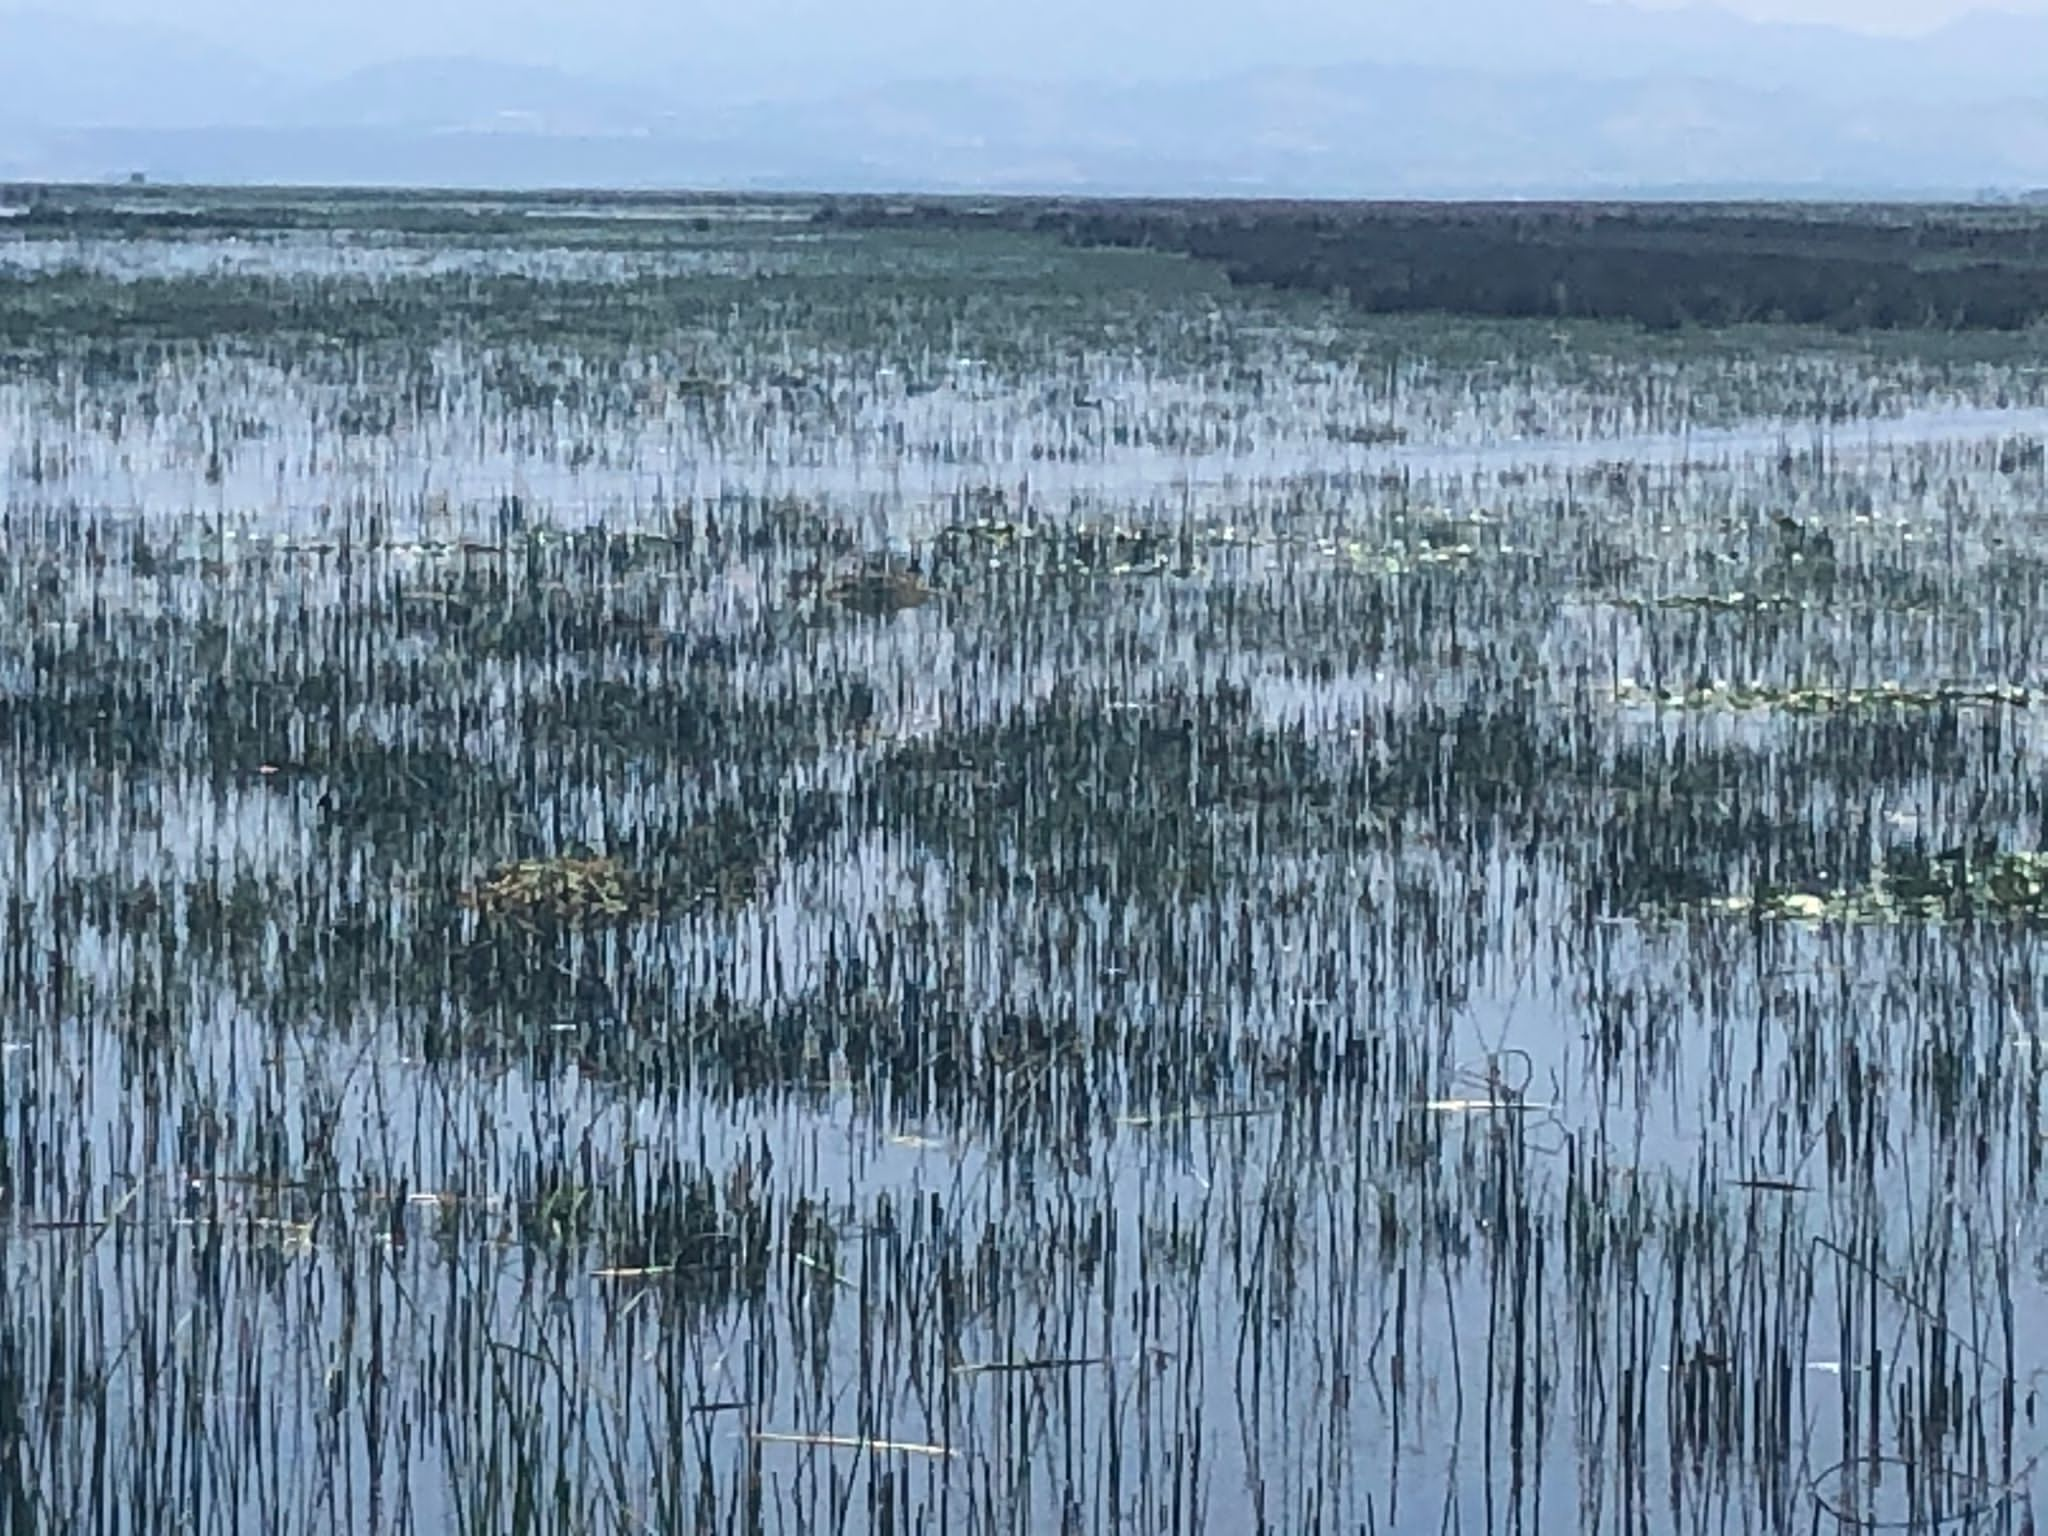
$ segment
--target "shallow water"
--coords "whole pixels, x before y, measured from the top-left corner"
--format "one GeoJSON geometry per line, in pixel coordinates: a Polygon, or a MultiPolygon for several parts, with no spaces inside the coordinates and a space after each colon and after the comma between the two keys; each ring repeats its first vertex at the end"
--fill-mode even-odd
{"type": "MultiPolygon", "coordinates": [[[[1479,364],[1364,320],[1031,245],[889,248],[879,240],[792,259],[769,313],[604,342],[606,316],[663,282],[729,277],[637,251],[624,268],[513,241],[490,260],[550,284],[562,311],[527,352],[431,319],[396,352],[258,334],[106,360],[36,358],[1,381],[0,945],[0,1530],[1666,1531],[1843,1529],[1843,1508],[1919,1530],[2021,1530],[2031,1491],[2048,1247],[2039,1212],[2043,972],[2037,910],[1856,923],[1730,919],[1713,898],[1862,886],[1889,849],[2042,845],[2040,705],[1939,702],[1948,684],[2040,687],[2041,406],[2041,370],[1784,353],[1618,353],[1581,370],[1537,327],[1479,364]],[[602,919],[494,914],[478,894],[495,870],[605,854],[660,894],[602,919]],[[918,558],[928,600],[888,615],[849,612],[832,582],[883,556],[918,558]],[[1755,709],[1643,707],[1621,685],[1682,693],[1706,679],[1756,688],[1755,709]],[[1888,680],[1929,701],[1869,707],[1839,692],[1888,680]],[[1879,401],[1852,421],[1788,401],[1879,401]]],[[[142,240],[95,259],[183,282],[303,282],[295,257],[171,268],[142,240]]],[[[455,298],[470,269],[427,251],[407,280],[455,298]]]]}

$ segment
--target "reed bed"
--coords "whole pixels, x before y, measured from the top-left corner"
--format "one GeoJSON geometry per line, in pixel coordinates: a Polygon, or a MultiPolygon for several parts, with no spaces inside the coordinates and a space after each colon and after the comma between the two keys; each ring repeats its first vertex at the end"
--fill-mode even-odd
{"type": "Polygon", "coordinates": [[[781,205],[494,209],[339,199],[172,210],[144,198],[0,236],[0,1531],[1249,1531],[2028,1530],[2048,1332],[2042,1168],[2044,396],[2037,337],[1642,336],[1622,329],[1360,318],[1327,301],[1240,292],[1181,260],[1002,235],[817,228],[781,205]]]}

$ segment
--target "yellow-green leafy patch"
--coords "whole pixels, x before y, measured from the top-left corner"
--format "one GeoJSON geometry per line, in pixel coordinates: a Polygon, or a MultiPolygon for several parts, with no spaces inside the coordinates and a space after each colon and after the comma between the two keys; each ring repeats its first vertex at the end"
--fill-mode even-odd
{"type": "Polygon", "coordinates": [[[1356,537],[1217,522],[1178,527],[1091,523],[1047,524],[984,516],[953,523],[939,534],[939,544],[957,557],[971,551],[989,568],[1026,568],[1047,575],[1131,576],[1202,573],[1208,557],[1220,551],[1297,550],[1365,573],[1398,575],[1426,569],[1459,566],[1485,554],[1511,552],[1495,545],[1495,521],[1483,515],[1453,517],[1433,513],[1395,520],[1392,529],[1356,537]]]}
{"type": "Polygon", "coordinates": [[[462,892],[457,901],[488,919],[554,923],[606,922],[637,915],[650,907],[643,881],[616,860],[606,857],[558,857],[520,861],[498,866],[474,886],[462,892]]]}
{"type": "Polygon", "coordinates": [[[1804,923],[1842,922],[1891,923],[1974,917],[2036,920],[2048,916],[2048,852],[2014,851],[1974,854],[1953,850],[1932,856],[1896,851],[1862,886],[1814,890],[1761,887],[1750,893],[1711,898],[1696,904],[1698,912],[1804,923]]]}
{"type": "Polygon", "coordinates": [[[1875,709],[1926,709],[1944,706],[1965,706],[2026,708],[2033,702],[2029,690],[2015,685],[1951,683],[1914,687],[1891,681],[1871,686],[1857,686],[1734,684],[1722,679],[1689,689],[1656,689],[1625,679],[1613,688],[1617,703],[1662,709],[1742,712],[1773,711],[1815,713],[1875,709]]]}

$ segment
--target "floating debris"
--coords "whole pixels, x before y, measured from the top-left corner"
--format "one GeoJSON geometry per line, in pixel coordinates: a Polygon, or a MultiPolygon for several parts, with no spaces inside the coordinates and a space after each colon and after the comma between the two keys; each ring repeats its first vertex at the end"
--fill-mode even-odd
{"type": "Polygon", "coordinates": [[[962,1363],[953,1367],[953,1374],[961,1376],[1023,1374],[1095,1368],[1114,1363],[1108,1356],[1083,1356],[962,1363]]]}
{"type": "Polygon", "coordinates": [[[935,595],[915,567],[899,569],[872,569],[839,578],[826,587],[827,595],[851,611],[868,617],[883,617],[924,605],[935,595]]]}
{"type": "Polygon", "coordinates": [[[1420,1107],[1429,1112],[1445,1114],[1476,1114],[1544,1112],[1553,1108],[1549,1104],[1515,1098],[1475,1099],[1454,1098],[1423,1101],[1420,1107]]]}
{"type": "Polygon", "coordinates": [[[1358,424],[1330,422],[1324,431],[1329,441],[1368,447],[1390,446],[1405,443],[1409,438],[1409,431],[1400,425],[1384,422],[1369,422],[1358,424]]]}
{"type": "Polygon", "coordinates": [[[553,924],[614,921],[644,914],[651,907],[643,882],[620,862],[605,856],[534,859],[498,866],[474,886],[459,894],[458,903],[488,918],[553,924]]]}
{"type": "Polygon", "coordinates": [[[818,1433],[756,1431],[751,1438],[759,1443],[788,1445],[826,1449],[854,1450],[874,1454],[906,1454],[938,1459],[951,1458],[957,1454],[951,1448],[936,1444],[887,1440],[818,1433]]]}
{"type": "Polygon", "coordinates": [[[1122,1127],[1136,1129],[1159,1128],[1210,1121],[1254,1118],[1274,1114],[1277,1110],[1271,1107],[1221,1107],[1213,1109],[1167,1112],[1152,1114],[1119,1115],[1115,1123],[1122,1127]]]}
{"type": "Polygon", "coordinates": [[[1621,595],[1603,600],[1613,606],[1630,611],[1705,611],[1757,613],[1799,611],[1811,605],[1795,597],[1752,591],[1736,590],[1722,593],[1673,593],[1654,596],[1621,595]]]}

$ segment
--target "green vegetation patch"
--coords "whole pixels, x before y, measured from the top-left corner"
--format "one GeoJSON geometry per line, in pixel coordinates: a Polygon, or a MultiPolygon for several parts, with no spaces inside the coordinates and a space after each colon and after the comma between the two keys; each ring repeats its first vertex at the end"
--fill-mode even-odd
{"type": "Polygon", "coordinates": [[[1171,526],[1092,521],[1058,524],[986,516],[956,522],[941,531],[936,542],[942,559],[967,566],[1001,570],[1024,569],[1036,574],[1096,577],[1192,576],[1206,573],[1217,556],[1261,550],[1299,551],[1347,570],[1394,575],[1461,565],[1490,552],[1504,552],[1489,518],[1428,515],[1410,521],[1397,518],[1393,530],[1355,536],[1216,522],[1171,526]]]}
{"type": "Polygon", "coordinates": [[[1614,689],[1616,701],[1625,705],[1644,705],[1666,710],[1709,710],[1733,712],[1778,711],[1809,714],[1876,709],[1928,709],[1965,706],[2027,708],[2034,702],[2030,691],[2016,685],[1943,683],[1914,688],[1895,681],[1869,686],[1731,684],[1723,679],[1687,689],[1656,689],[1623,679],[1614,689]]]}
{"type": "Polygon", "coordinates": [[[865,200],[827,203],[814,216],[822,225],[967,229],[1001,226],[1058,234],[1071,244],[1179,252],[1219,267],[1236,283],[1340,295],[1369,311],[1632,321],[1654,330],[1773,322],[1855,329],[2021,330],[2048,313],[2040,274],[2048,260],[2048,234],[2032,210],[1681,204],[1438,204],[1017,200],[992,208],[925,199],[906,209],[865,200]]]}
{"type": "Polygon", "coordinates": [[[1713,914],[1748,915],[1765,920],[1813,923],[1830,922],[1887,923],[1978,918],[2036,921],[2048,916],[2048,851],[1963,850],[1959,848],[1932,855],[1909,849],[1893,849],[1864,886],[1807,890],[1760,886],[1751,892],[1704,899],[1696,909],[1713,914]]]}

